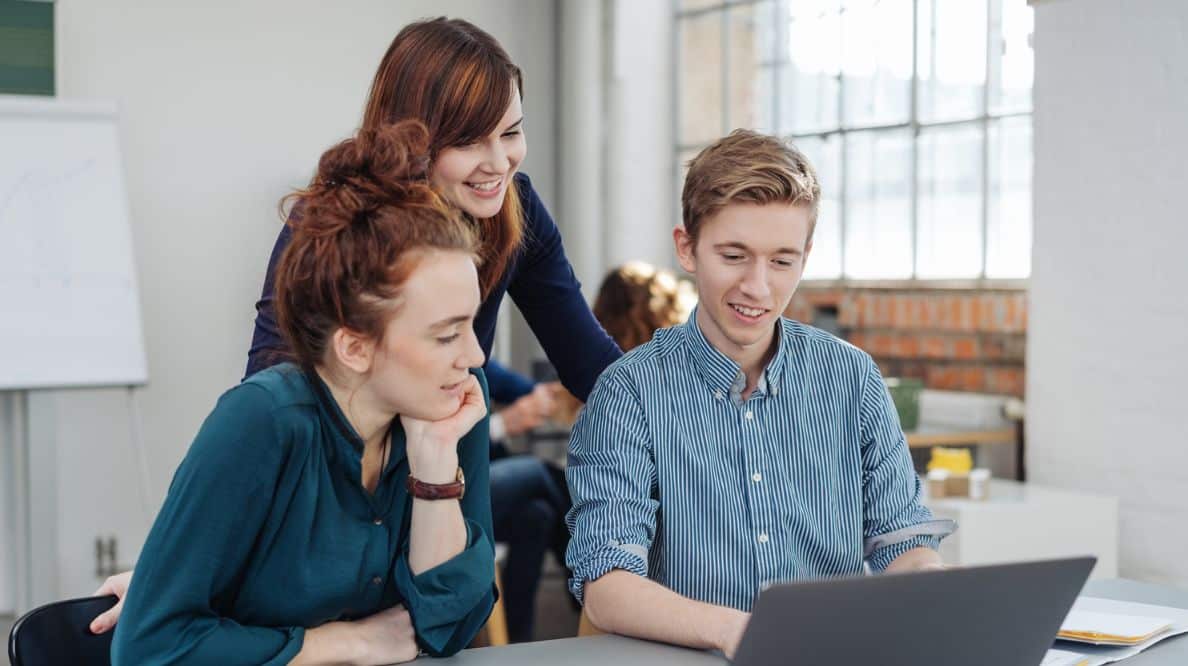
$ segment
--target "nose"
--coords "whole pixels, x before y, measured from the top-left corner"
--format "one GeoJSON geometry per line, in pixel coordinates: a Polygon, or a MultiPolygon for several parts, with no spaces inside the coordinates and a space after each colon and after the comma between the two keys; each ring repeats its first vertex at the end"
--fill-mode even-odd
{"type": "Polygon", "coordinates": [[[485,362],[485,355],[477,339],[477,335],[470,329],[466,334],[467,340],[462,353],[458,358],[456,363],[458,368],[475,368],[483,366],[485,362]]]}
{"type": "Polygon", "coordinates": [[[759,301],[765,301],[771,293],[767,278],[769,270],[766,263],[762,261],[755,261],[747,269],[739,286],[742,293],[745,297],[759,301]]]}
{"type": "Polygon", "coordinates": [[[488,146],[485,157],[484,165],[489,172],[501,174],[506,173],[510,168],[510,161],[501,137],[496,137],[488,142],[488,146]]]}

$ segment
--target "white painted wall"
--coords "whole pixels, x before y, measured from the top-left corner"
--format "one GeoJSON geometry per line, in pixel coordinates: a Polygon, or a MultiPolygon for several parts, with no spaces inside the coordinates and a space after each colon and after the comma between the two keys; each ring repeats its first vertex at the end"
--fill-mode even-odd
{"type": "MultiPolygon", "coordinates": [[[[526,72],[525,99],[530,156],[525,165],[546,204],[555,204],[556,9],[553,0],[357,0],[345,4],[312,0],[196,0],[150,3],[133,0],[58,0],[56,10],[56,62],[60,97],[114,99],[119,103],[151,381],[137,396],[148,460],[148,489],[142,502],[130,439],[127,395],[120,389],[41,393],[33,397],[32,436],[42,452],[34,464],[55,465],[57,497],[44,497],[45,489],[34,489],[34,501],[56,507],[59,579],[39,582],[42,599],[90,593],[95,588],[93,540],[98,533],[118,535],[122,562],[132,564],[176,466],[218,395],[239,380],[244,368],[258,294],[269,252],[280,225],[275,206],[282,195],[307,181],[322,151],[355,129],[375,67],[398,29],[414,19],[442,14],[469,19],[496,35],[526,72]]],[[[48,478],[44,470],[34,470],[33,478],[48,478]]]]}
{"type": "Polygon", "coordinates": [[[561,212],[558,218],[569,254],[587,297],[593,298],[606,271],[630,260],[642,260],[663,266],[674,266],[671,233],[680,211],[674,184],[674,131],[672,5],[668,0],[560,0],[561,68],[559,165],[561,212]]]}
{"type": "Polygon", "coordinates": [[[1188,431],[1184,426],[1185,379],[1188,375],[1188,282],[1188,219],[1182,197],[1188,190],[1188,4],[1180,0],[1053,0],[1036,3],[1034,246],[1028,353],[1028,461],[1030,478],[1038,483],[1103,492],[1120,497],[1121,576],[1188,585],[1188,431]]]}
{"type": "Polygon", "coordinates": [[[611,45],[609,53],[607,147],[607,189],[605,262],[608,268],[633,260],[644,260],[660,266],[676,267],[671,232],[680,214],[674,167],[675,119],[672,3],[665,0],[614,0],[611,21],[611,45]]]}

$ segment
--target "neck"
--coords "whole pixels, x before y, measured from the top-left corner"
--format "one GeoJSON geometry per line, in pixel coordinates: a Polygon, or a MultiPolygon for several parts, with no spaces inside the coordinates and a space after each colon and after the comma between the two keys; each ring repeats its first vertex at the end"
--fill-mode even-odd
{"type": "Polygon", "coordinates": [[[710,336],[705,334],[707,330],[714,330],[713,323],[707,320],[708,315],[700,308],[697,312],[697,323],[702,333],[713,347],[738,364],[746,379],[746,386],[743,392],[743,398],[747,397],[757,387],[760,375],[774,356],[778,348],[777,334],[779,323],[773,326],[767,339],[751,345],[738,345],[719,335],[710,336]]]}
{"type": "Polygon", "coordinates": [[[382,449],[390,424],[396,414],[383,408],[369,391],[364,387],[362,379],[353,381],[340,379],[323,367],[317,366],[316,371],[327,387],[349,424],[364,443],[365,458],[369,452],[377,452],[382,449]]]}

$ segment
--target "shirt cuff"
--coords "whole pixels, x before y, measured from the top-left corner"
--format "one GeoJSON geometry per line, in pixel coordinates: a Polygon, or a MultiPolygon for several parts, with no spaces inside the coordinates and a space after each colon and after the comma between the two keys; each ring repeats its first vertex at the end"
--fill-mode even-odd
{"type": "Polygon", "coordinates": [[[573,575],[569,582],[570,590],[579,603],[584,603],[585,583],[596,580],[614,569],[621,569],[646,578],[648,573],[647,548],[637,544],[625,544],[613,541],[590,553],[573,570],[573,575]]]}
{"type": "Polygon", "coordinates": [[[939,548],[940,540],[954,532],[957,526],[953,520],[932,520],[896,530],[866,539],[864,544],[865,556],[872,570],[882,572],[898,557],[914,548],[927,547],[935,550],[939,548]]]}
{"type": "Polygon", "coordinates": [[[494,574],[494,555],[492,545],[480,527],[467,519],[467,547],[456,556],[432,568],[414,576],[408,564],[408,552],[401,554],[394,568],[395,583],[402,594],[417,635],[430,652],[441,653],[455,633],[456,625],[473,613],[480,604],[487,604],[483,618],[488,614],[495,601],[494,574]]]}

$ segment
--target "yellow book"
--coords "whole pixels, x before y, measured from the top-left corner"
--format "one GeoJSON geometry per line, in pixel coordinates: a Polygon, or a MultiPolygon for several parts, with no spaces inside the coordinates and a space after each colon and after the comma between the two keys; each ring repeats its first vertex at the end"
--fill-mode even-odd
{"type": "Polygon", "coordinates": [[[1102,645],[1132,646],[1144,642],[1170,629],[1173,622],[1164,618],[1115,614],[1073,610],[1066,618],[1057,635],[1059,639],[1102,645]]]}

